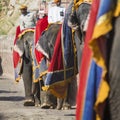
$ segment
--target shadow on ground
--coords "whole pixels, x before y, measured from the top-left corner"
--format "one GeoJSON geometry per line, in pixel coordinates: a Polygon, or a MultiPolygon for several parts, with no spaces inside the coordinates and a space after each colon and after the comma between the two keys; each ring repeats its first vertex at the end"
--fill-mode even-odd
{"type": "Polygon", "coordinates": [[[0,90],[0,93],[17,93],[17,91],[10,91],[0,90]]]}
{"type": "Polygon", "coordinates": [[[64,116],[77,116],[74,114],[64,114],[64,116]]]}
{"type": "Polygon", "coordinates": [[[0,120],[5,120],[5,119],[4,115],[0,114],[0,120]]]}
{"type": "MultiPolygon", "coordinates": [[[[0,96],[0,101],[20,101],[24,100],[24,97],[18,96],[10,96],[6,97],[4,96],[0,96]]],[[[1,119],[0,118],[0,120],[1,120],[1,119]]]]}

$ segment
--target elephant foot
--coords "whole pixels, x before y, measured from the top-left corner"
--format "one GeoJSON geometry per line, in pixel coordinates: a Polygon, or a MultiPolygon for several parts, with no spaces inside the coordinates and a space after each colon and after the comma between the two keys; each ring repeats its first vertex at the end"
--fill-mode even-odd
{"type": "Polygon", "coordinates": [[[43,103],[41,106],[42,109],[54,109],[55,107],[55,106],[49,103],[43,103]]]}
{"type": "Polygon", "coordinates": [[[41,106],[41,102],[40,99],[39,99],[36,97],[34,97],[35,101],[35,107],[40,107],[41,106]]]}
{"type": "Polygon", "coordinates": [[[46,91],[41,91],[41,108],[44,109],[54,109],[56,106],[56,99],[50,92],[46,91]]]}
{"type": "Polygon", "coordinates": [[[35,107],[40,107],[41,106],[41,102],[36,96],[35,98],[35,107]]]}
{"type": "Polygon", "coordinates": [[[41,106],[40,103],[35,103],[35,107],[40,107],[41,106]]]}
{"type": "Polygon", "coordinates": [[[26,100],[25,99],[24,106],[35,106],[35,104],[34,100],[30,99],[26,100]]]}
{"type": "Polygon", "coordinates": [[[44,103],[41,105],[42,110],[43,109],[50,109],[51,105],[52,104],[44,103]]]}
{"type": "Polygon", "coordinates": [[[64,106],[63,104],[62,110],[67,110],[71,109],[71,105],[69,104],[65,104],[64,106]]]}
{"type": "Polygon", "coordinates": [[[62,106],[58,105],[60,106],[56,106],[58,107],[55,109],[60,110],[62,109],[62,106]]]}

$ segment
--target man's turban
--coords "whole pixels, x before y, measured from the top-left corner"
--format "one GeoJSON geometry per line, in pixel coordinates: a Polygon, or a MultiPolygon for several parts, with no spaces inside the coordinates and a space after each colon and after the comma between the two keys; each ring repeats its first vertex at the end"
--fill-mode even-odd
{"type": "Polygon", "coordinates": [[[19,9],[22,10],[23,9],[27,9],[27,6],[22,4],[19,9]]]}
{"type": "Polygon", "coordinates": [[[55,3],[62,1],[60,0],[54,0],[55,3]]]}

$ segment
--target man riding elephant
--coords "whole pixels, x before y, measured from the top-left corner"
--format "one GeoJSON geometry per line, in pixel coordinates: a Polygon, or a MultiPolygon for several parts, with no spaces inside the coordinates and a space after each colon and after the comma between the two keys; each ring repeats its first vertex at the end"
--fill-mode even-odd
{"type": "Polygon", "coordinates": [[[23,30],[27,28],[35,28],[37,18],[36,17],[34,13],[30,12],[27,11],[27,6],[25,5],[21,5],[20,7],[21,13],[20,20],[19,18],[20,26],[20,30],[23,30]]]}
{"type": "Polygon", "coordinates": [[[34,32],[36,21],[37,20],[34,14],[35,13],[28,12],[27,10],[27,6],[25,5],[21,5],[20,8],[21,12],[20,21],[20,25],[17,27],[16,36],[14,43],[14,47],[13,56],[15,72],[15,78],[18,82],[19,78],[19,76],[22,76],[24,85],[25,93],[25,99],[24,106],[34,106],[35,104],[35,98],[37,98],[37,101],[39,105],[40,101],[39,82],[34,83],[33,81],[37,80],[39,76],[38,71],[37,73],[38,69],[35,67],[37,66],[34,54],[34,32]],[[20,60],[20,67],[18,64],[20,60]],[[20,68],[18,71],[18,67],[20,68]]]}

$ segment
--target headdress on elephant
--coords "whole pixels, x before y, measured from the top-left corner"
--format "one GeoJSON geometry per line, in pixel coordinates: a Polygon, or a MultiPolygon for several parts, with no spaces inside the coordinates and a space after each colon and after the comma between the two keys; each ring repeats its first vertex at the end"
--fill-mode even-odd
{"type": "Polygon", "coordinates": [[[27,6],[23,4],[22,4],[19,9],[22,10],[23,9],[27,9],[27,6]]]}

